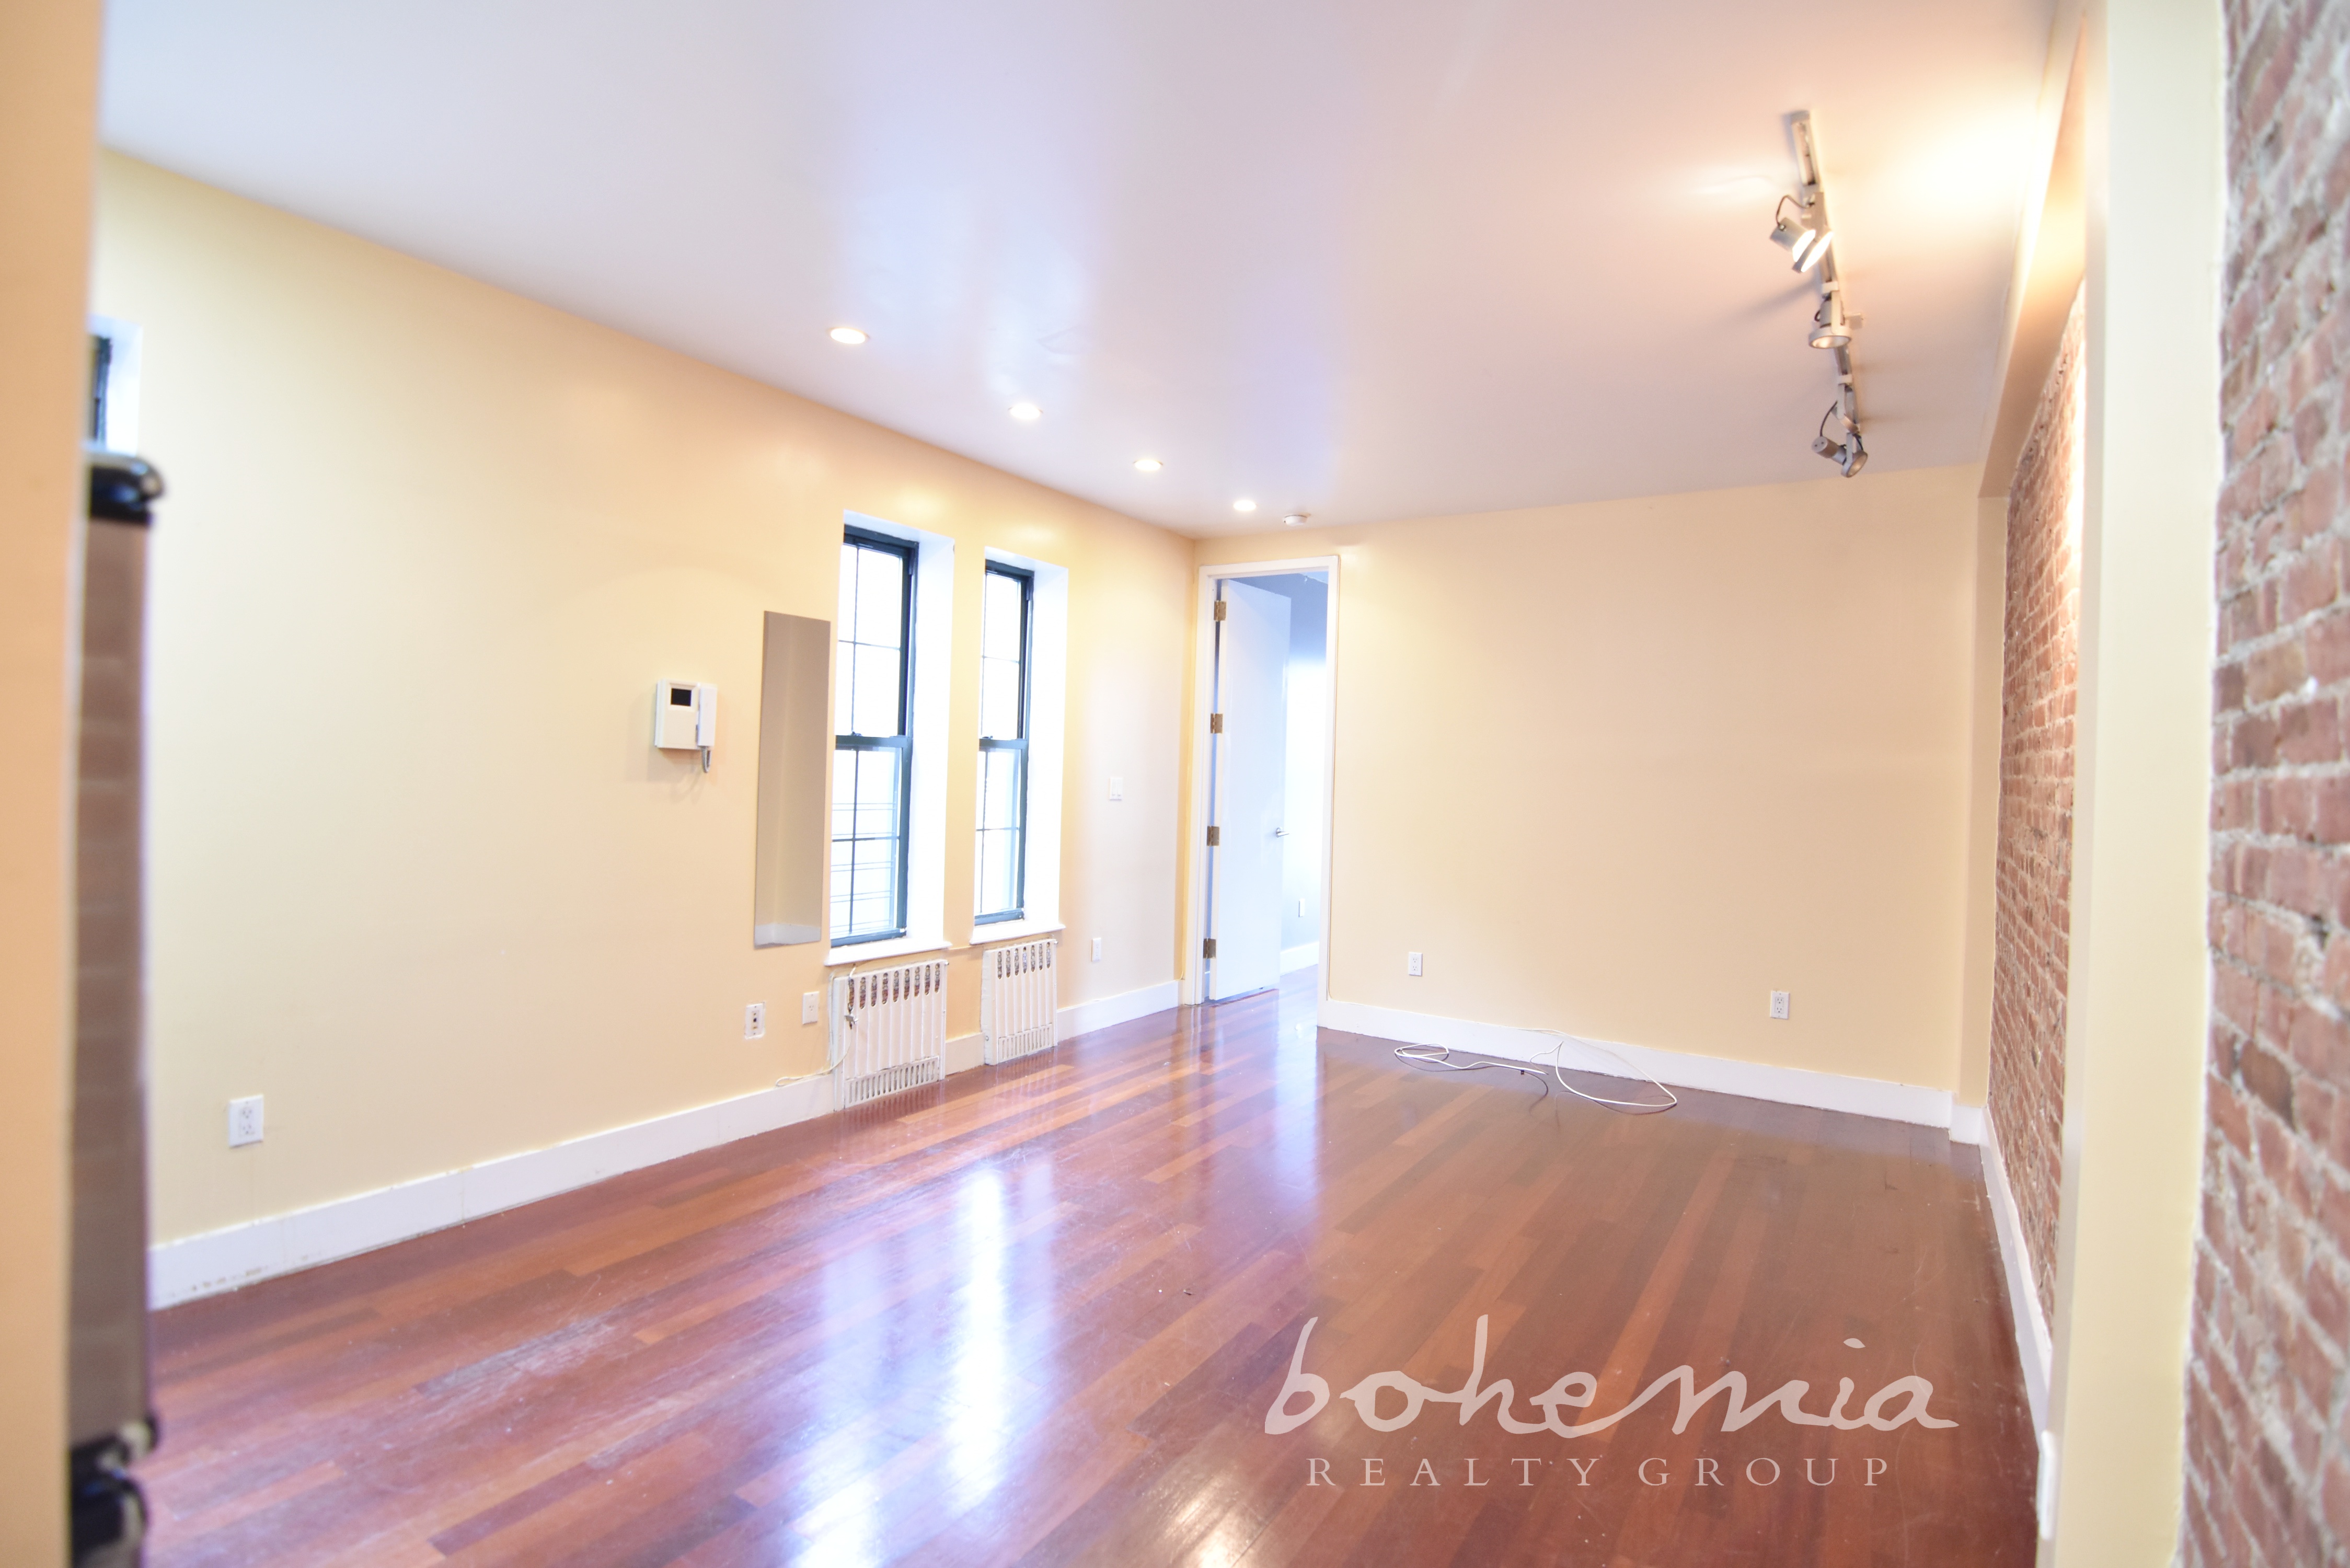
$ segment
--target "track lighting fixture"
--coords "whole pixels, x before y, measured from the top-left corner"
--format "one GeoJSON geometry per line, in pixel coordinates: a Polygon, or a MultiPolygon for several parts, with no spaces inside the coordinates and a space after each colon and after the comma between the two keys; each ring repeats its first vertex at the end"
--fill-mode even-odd
{"type": "Polygon", "coordinates": [[[1839,293],[1832,290],[1825,295],[1815,314],[1809,341],[1813,348],[1824,349],[1847,349],[1852,340],[1851,327],[1843,313],[1839,293]]]}
{"type": "Polygon", "coordinates": [[[1805,195],[1782,197],[1771,238],[1791,251],[1792,270],[1801,273],[1811,270],[1825,258],[1835,237],[1818,215],[1817,192],[1807,186],[1805,195]],[[1787,210],[1792,203],[1796,208],[1792,216],[1787,210]]]}
{"type": "Polygon", "coordinates": [[[1824,416],[1813,443],[1813,451],[1822,457],[1837,463],[1844,477],[1855,477],[1867,462],[1867,456],[1856,421],[1843,414],[1844,401],[1840,397],[1839,402],[1831,405],[1824,416]],[[1841,442],[1835,441],[1827,432],[1826,424],[1831,418],[1840,419],[1846,438],[1841,442]]]}
{"type": "Polygon", "coordinates": [[[1798,192],[1780,198],[1770,237],[1791,254],[1794,271],[1814,274],[1821,295],[1807,337],[1811,346],[1833,354],[1838,391],[1812,445],[1815,453],[1837,463],[1845,478],[1856,476],[1866,463],[1850,350],[1858,318],[1846,314],[1842,280],[1834,249],[1835,236],[1829,222],[1827,200],[1809,112],[1792,115],[1789,125],[1799,163],[1801,184],[1798,192]],[[1830,417],[1839,421],[1843,440],[1833,439],[1826,431],[1830,417]]]}

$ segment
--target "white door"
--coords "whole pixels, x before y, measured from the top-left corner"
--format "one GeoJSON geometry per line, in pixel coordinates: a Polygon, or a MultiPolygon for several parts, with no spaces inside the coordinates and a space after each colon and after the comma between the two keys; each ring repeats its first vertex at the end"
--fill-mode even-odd
{"type": "Polygon", "coordinates": [[[1218,1001],[1279,983],[1286,736],[1285,681],[1291,605],[1287,597],[1228,578],[1221,583],[1226,618],[1216,625],[1214,710],[1222,714],[1222,732],[1211,733],[1211,821],[1219,843],[1210,849],[1210,935],[1217,944],[1208,968],[1210,999],[1218,1001]]]}

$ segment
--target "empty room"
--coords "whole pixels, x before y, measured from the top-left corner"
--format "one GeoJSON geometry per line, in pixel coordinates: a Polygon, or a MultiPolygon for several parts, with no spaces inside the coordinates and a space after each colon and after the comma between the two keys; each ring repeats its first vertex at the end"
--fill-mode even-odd
{"type": "Polygon", "coordinates": [[[2234,0],[1957,0],[1948,5],[955,6],[930,0],[316,7],[278,0],[17,0],[0,13],[0,1560],[87,1568],[995,1564],[2350,1565],[2350,5],[2234,0]]]}

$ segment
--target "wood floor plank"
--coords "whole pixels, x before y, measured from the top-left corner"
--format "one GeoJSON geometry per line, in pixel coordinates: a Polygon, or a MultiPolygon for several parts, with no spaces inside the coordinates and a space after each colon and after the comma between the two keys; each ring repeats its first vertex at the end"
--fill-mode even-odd
{"type": "Polygon", "coordinates": [[[146,1465],[158,1567],[463,1563],[706,1568],[785,1563],[1712,1564],[2024,1564],[2033,1557],[2033,1442],[1976,1154],[1929,1130],[1694,1093],[1663,1116],[1621,1117],[1514,1073],[1430,1074],[1396,1059],[1388,1043],[1313,1028],[1311,971],[1271,992],[1118,1026],[1010,1067],[984,1070],[157,1317],[156,1365],[166,1444],[146,1465]],[[1791,1424],[1774,1408],[1730,1433],[1719,1393],[1678,1432],[1679,1385],[1601,1431],[1504,1431],[1490,1402],[1467,1421],[1443,1396],[1506,1380],[1514,1420],[1593,1421],[1686,1366],[1697,1388],[1737,1370],[1752,1401],[1797,1378],[1806,1416],[1824,1417],[1850,1378],[1843,1428],[1791,1424]],[[1276,1436],[1265,1425],[1310,1322],[1304,1365],[1330,1396],[1312,1419],[1276,1436]],[[1908,1375],[1930,1380],[1932,1427],[1858,1422],[1877,1390],[1908,1375]],[[1380,1431],[1343,1395],[1377,1373],[1398,1376],[1369,1405],[1381,1422],[1427,1398],[1410,1423],[1380,1431]],[[1586,1404],[1534,1405],[1566,1373],[1588,1374],[1586,1404]]]}

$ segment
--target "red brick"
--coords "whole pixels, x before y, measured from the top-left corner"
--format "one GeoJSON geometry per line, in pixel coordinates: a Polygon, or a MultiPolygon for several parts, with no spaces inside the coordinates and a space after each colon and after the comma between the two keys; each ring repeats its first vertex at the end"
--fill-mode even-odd
{"type": "MultiPolygon", "coordinates": [[[[1991,1116],[1997,1129],[2044,1309],[2054,1312],[2065,1027],[2075,692],[2078,659],[2078,566],[2069,526],[2081,441],[2083,314],[2077,301],[2021,457],[2009,510],[1993,985],[1991,1116]]],[[[2241,702],[2242,664],[2221,670],[2217,689],[2226,707],[2241,702]]],[[[2261,667],[2272,682],[2291,677],[2297,653],[2261,667]]],[[[2253,741],[2273,751],[2276,722],[2264,715],[2253,741]]],[[[2253,810],[2248,791],[2237,802],[2253,810]]]]}

